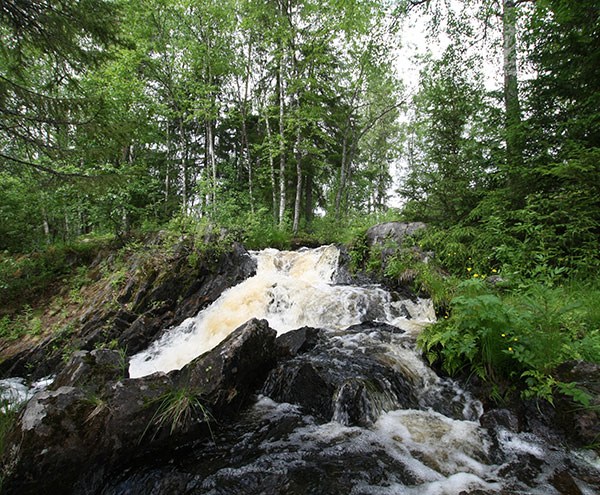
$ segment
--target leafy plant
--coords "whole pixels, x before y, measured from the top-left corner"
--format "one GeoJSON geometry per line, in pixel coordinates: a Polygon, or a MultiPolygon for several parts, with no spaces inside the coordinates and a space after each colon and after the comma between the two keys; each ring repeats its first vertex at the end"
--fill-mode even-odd
{"type": "Polygon", "coordinates": [[[439,363],[446,372],[452,375],[460,372],[475,373],[481,378],[495,385],[516,380],[521,384],[524,397],[539,397],[552,402],[552,396],[557,391],[584,405],[589,404],[589,397],[574,384],[561,382],[554,377],[554,370],[563,362],[576,359],[584,359],[600,363],[600,335],[596,310],[588,309],[600,304],[599,292],[586,286],[587,297],[595,299],[596,303],[585,307],[577,301],[582,296],[581,287],[550,287],[539,284],[521,288],[503,295],[497,293],[481,279],[472,279],[459,284],[457,296],[452,299],[448,317],[425,329],[418,339],[418,343],[431,363],[439,363]]]}
{"type": "Polygon", "coordinates": [[[494,380],[502,375],[506,375],[511,369],[511,356],[504,351],[512,352],[510,341],[507,337],[514,323],[515,315],[502,301],[498,296],[486,292],[484,283],[479,280],[469,280],[459,285],[460,294],[451,301],[452,316],[428,327],[419,337],[419,345],[423,348],[431,364],[440,360],[443,368],[452,375],[468,367],[481,378],[494,380]]]}

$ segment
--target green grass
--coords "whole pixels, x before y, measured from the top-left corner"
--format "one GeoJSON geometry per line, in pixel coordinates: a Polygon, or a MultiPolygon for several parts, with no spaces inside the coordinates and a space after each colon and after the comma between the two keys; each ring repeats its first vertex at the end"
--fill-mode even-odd
{"type": "Polygon", "coordinates": [[[214,419],[209,411],[201,401],[199,393],[186,387],[180,387],[172,390],[160,396],[151,402],[149,405],[158,405],[152,418],[141,437],[140,441],[151,429],[155,430],[152,438],[154,439],[159,432],[167,429],[170,436],[195,422],[207,424],[210,431],[210,424],[214,419]]]}

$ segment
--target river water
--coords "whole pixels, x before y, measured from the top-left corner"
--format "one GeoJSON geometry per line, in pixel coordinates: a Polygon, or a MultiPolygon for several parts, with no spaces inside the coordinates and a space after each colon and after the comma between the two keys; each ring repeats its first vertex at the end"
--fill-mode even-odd
{"type": "Polygon", "coordinates": [[[106,486],[102,494],[152,493],[227,494],[375,494],[382,495],[535,494],[599,494],[600,462],[592,451],[570,452],[533,434],[497,425],[492,432],[478,422],[484,408],[453,380],[439,378],[423,361],[414,343],[420,329],[435,319],[430,300],[401,300],[378,286],[362,287],[336,284],[339,252],[333,245],[293,252],[267,250],[252,254],[257,260],[257,274],[224,293],[215,303],[178,327],[169,330],[148,349],[132,357],[129,368],[132,378],[177,369],[214,347],[234,329],[252,317],[265,318],[280,335],[305,326],[322,329],[311,349],[278,366],[270,375],[254,405],[232,424],[219,424],[212,439],[123,473],[106,486]]]}
{"type": "Polygon", "coordinates": [[[298,251],[281,251],[270,249],[252,253],[257,262],[256,275],[223,293],[221,297],[195,317],[189,319],[166,333],[148,349],[132,357],[130,364],[130,377],[141,377],[157,371],[168,371],[180,368],[202,353],[211,349],[236,328],[251,318],[268,319],[270,326],[280,334],[305,326],[335,330],[340,330],[364,321],[381,321],[417,330],[423,324],[436,319],[430,300],[411,300],[394,301],[390,293],[378,287],[361,287],[334,284],[338,267],[339,249],[332,245],[313,249],[305,249],[298,251]]]}

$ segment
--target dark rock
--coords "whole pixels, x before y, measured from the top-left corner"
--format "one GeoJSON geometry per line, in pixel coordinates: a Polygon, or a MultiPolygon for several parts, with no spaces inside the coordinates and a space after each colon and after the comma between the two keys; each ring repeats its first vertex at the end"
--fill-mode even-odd
{"type": "Polygon", "coordinates": [[[52,391],[67,386],[74,387],[78,386],[80,387],[88,385],[93,386],[100,386],[109,381],[115,381],[129,377],[128,367],[128,363],[123,353],[114,350],[104,349],[99,349],[91,351],[79,351],[75,353],[67,364],[56,377],[51,386],[52,391]]]}
{"type": "Polygon", "coordinates": [[[321,340],[323,330],[310,327],[304,327],[283,334],[276,339],[276,343],[278,350],[278,354],[282,357],[288,357],[307,352],[314,348],[321,340]]]}
{"type": "Polygon", "coordinates": [[[236,410],[243,405],[262,383],[276,362],[276,349],[275,345],[276,331],[270,328],[266,320],[252,319],[230,334],[219,346],[197,358],[180,371],[170,373],[176,383],[198,391],[207,399],[213,409],[217,409],[221,411],[236,410]]]}
{"type": "Polygon", "coordinates": [[[220,252],[215,259],[199,257],[197,262],[192,263],[189,258],[193,250],[189,247],[177,249],[167,266],[143,269],[140,257],[130,260],[127,284],[116,294],[109,283],[95,294],[94,300],[89,302],[90,307],[68,334],[55,334],[7,358],[0,363],[0,373],[4,376],[27,376],[32,379],[38,379],[58,372],[63,363],[63,352],[64,348],[90,350],[116,340],[129,356],[145,348],[165,330],[196,314],[219,297],[224,290],[241,282],[256,272],[256,262],[240,244],[234,242],[230,249],[220,252]],[[126,307],[115,308],[106,302],[110,300],[115,300],[126,307]]]}
{"type": "Polygon", "coordinates": [[[486,412],[481,416],[480,421],[481,426],[492,432],[501,429],[501,428],[512,432],[519,432],[519,421],[516,415],[507,409],[493,409],[486,412]]]}
{"type": "Polygon", "coordinates": [[[262,393],[277,401],[301,405],[306,412],[326,421],[333,418],[333,398],[336,388],[327,372],[327,366],[323,363],[317,363],[302,359],[280,365],[270,374],[262,393]]]}
{"type": "Polygon", "coordinates": [[[544,461],[529,453],[523,453],[518,459],[503,466],[498,472],[500,476],[508,478],[515,478],[529,487],[533,487],[537,486],[537,480],[541,473],[544,466],[544,461]]]}
{"type": "Polygon", "coordinates": [[[590,407],[583,407],[579,404],[574,402],[572,397],[558,394],[555,399],[556,413],[555,419],[559,427],[566,435],[569,440],[577,446],[596,445],[600,436],[600,365],[581,361],[572,361],[560,365],[556,371],[555,376],[558,381],[565,383],[572,383],[580,391],[587,395],[590,407]]]}
{"type": "Polygon", "coordinates": [[[337,246],[340,251],[338,262],[338,266],[334,275],[332,278],[333,283],[341,285],[357,285],[362,286],[372,284],[374,283],[374,278],[372,274],[368,274],[359,267],[353,267],[356,269],[352,269],[351,259],[348,250],[345,246],[337,246]]]}
{"type": "Polygon", "coordinates": [[[368,229],[359,245],[354,248],[352,255],[362,259],[352,261],[350,254],[344,247],[340,249],[339,265],[334,278],[334,282],[340,284],[366,285],[376,283],[380,284],[397,293],[403,297],[413,299],[415,295],[411,287],[416,272],[410,270],[399,277],[392,278],[385,276],[387,266],[390,260],[400,252],[407,252],[417,261],[427,262],[433,255],[418,248],[418,247],[406,247],[406,239],[426,227],[425,223],[417,222],[410,223],[402,222],[389,222],[376,225],[368,229]],[[379,269],[372,269],[366,261],[378,258],[379,269]]]}
{"type": "Polygon", "coordinates": [[[117,358],[111,351],[97,351],[77,354],[57,379],[61,383],[71,383],[77,386],[57,386],[56,390],[40,392],[30,400],[8,438],[2,461],[4,480],[3,493],[12,494],[65,493],[65,487],[73,487],[71,493],[94,493],[116,466],[124,466],[140,458],[166,452],[211,434],[207,424],[212,415],[220,420],[237,414],[261,385],[276,357],[275,333],[264,320],[252,320],[239,328],[213,350],[201,356],[182,369],[168,374],[158,373],[138,379],[113,380],[117,358]],[[168,406],[174,406],[177,412],[169,412],[168,406]]]}
{"type": "Polygon", "coordinates": [[[600,364],[582,361],[570,361],[560,365],[557,369],[555,375],[558,380],[567,383],[575,382],[581,388],[585,390],[588,394],[600,395],[600,364]]]}
{"type": "Polygon", "coordinates": [[[348,333],[359,333],[377,330],[378,331],[385,332],[393,334],[404,334],[406,331],[394,326],[386,323],[373,321],[366,321],[349,327],[343,332],[348,333]]]}
{"type": "Polygon", "coordinates": [[[336,391],[334,399],[334,405],[333,419],[342,424],[349,425],[368,426],[375,422],[380,412],[380,411],[373,407],[368,392],[368,381],[360,379],[350,379],[342,384],[336,391]]]}
{"type": "Polygon", "coordinates": [[[119,346],[127,351],[128,356],[134,354],[146,348],[157,336],[163,329],[168,328],[173,318],[173,314],[168,312],[160,316],[152,316],[150,312],[139,317],[124,331],[119,335],[118,340],[119,346]]]}
{"type": "MultiPolygon", "coordinates": [[[[309,348],[282,362],[270,373],[262,390],[263,394],[279,402],[285,402],[301,406],[305,412],[311,414],[320,420],[327,421],[334,419],[346,425],[370,425],[381,412],[391,410],[398,407],[418,407],[419,402],[412,384],[413,377],[406,376],[384,357],[385,351],[375,345],[368,350],[348,352],[341,340],[335,338],[327,337],[322,333],[320,337],[309,343],[309,348]]],[[[399,331],[395,327],[373,323],[367,323],[349,328],[351,333],[373,333],[382,344],[388,343],[394,332],[399,331]]],[[[304,343],[302,333],[289,337],[293,351],[296,336],[301,350],[304,343]]]]}
{"type": "Polygon", "coordinates": [[[557,470],[554,474],[550,481],[552,485],[562,495],[583,495],[583,493],[580,489],[575,481],[571,475],[567,470],[557,470]]]}

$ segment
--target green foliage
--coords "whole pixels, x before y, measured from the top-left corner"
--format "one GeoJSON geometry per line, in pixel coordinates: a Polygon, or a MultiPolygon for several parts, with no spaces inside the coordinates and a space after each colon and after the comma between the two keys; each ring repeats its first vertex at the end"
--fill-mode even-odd
{"type": "MultiPolygon", "coordinates": [[[[88,238],[68,244],[49,246],[42,250],[21,256],[12,256],[0,253],[0,306],[6,307],[10,304],[16,304],[17,307],[34,303],[40,293],[46,291],[54,284],[62,283],[65,276],[70,276],[74,267],[86,265],[92,261],[100,250],[106,246],[108,240],[104,238],[95,239],[88,238]]],[[[75,272],[75,283],[79,284],[82,280],[82,272],[75,272]]]]}
{"type": "Polygon", "coordinates": [[[522,382],[524,397],[540,397],[551,401],[553,392],[559,391],[586,405],[586,396],[573,385],[556,380],[553,373],[562,362],[583,359],[600,364],[600,321],[596,307],[600,304],[600,292],[596,286],[574,284],[552,287],[533,283],[503,294],[495,293],[493,288],[480,279],[471,279],[459,284],[457,296],[452,299],[448,316],[425,330],[419,337],[419,344],[431,363],[439,363],[448,374],[475,372],[480,378],[496,383],[516,380],[522,382]]]}
{"type": "Polygon", "coordinates": [[[445,315],[455,291],[458,282],[457,278],[444,272],[435,259],[429,259],[430,254],[422,250],[423,238],[417,237],[413,239],[415,245],[408,248],[408,241],[406,247],[397,251],[394,255],[386,259],[384,275],[393,282],[400,284],[409,284],[415,293],[423,295],[432,299],[437,315],[441,316],[445,315]]]}
{"type": "MultiPolygon", "coordinates": [[[[16,423],[19,414],[21,405],[17,406],[9,400],[3,399],[0,403],[0,457],[4,452],[7,445],[6,443],[8,435],[16,423]]],[[[0,479],[0,489],[1,487],[1,477],[0,479]]]]}
{"type": "Polygon", "coordinates": [[[38,335],[42,333],[42,322],[40,316],[33,311],[30,305],[26,305],[22,308],[21,312],[12,317],[6,315],[0,319],[0,339],[5,339],[9,341],[13,341],[18,339],[25,335],[38,335]]]}
{"type": "Polygon", "coordinates": [[[509,333],[513,326],[515,316],[511,308],[505,305],[499,297],[486,291],[484,283],[478,280],[468,280],[458,286],[459,294],[451,302],[451,317],[443,320],[427,328],[419,337],[419,342],[431,363],[441,360],[443,368],[452,375],[469,368],[481,378],[494,380],[499,377],[508,375],[512,371],[511,362],[512,342],[509,333]]]}

